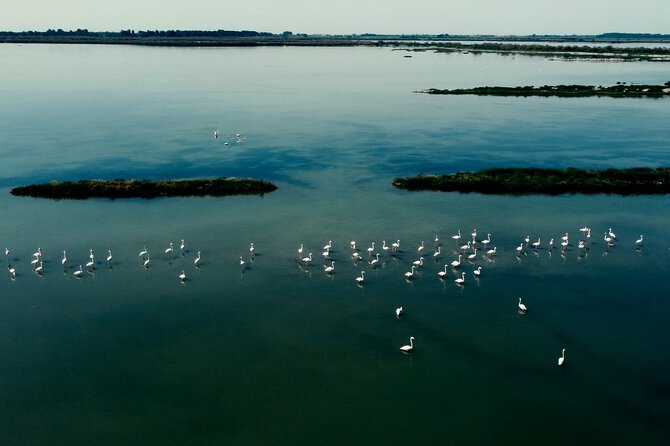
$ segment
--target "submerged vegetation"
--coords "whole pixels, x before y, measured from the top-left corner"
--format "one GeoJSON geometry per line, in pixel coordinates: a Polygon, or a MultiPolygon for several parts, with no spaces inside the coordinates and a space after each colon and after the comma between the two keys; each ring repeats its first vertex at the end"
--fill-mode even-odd
{"type": "Polygon", "coordinates": [[[31,185],[13,188],[10,192],[14,195],[56,199],[119,198],[149,198],[179,196],[217,196],[247,194],[262,194],[276,190],[277,186],[270,182],[262,180],[231,178],[223,178],[211,179],[173,180],[144,180],[126,179],[104,180],[82,180],[75,182],[65,182],[53,181],[49,183],[31,185]]]}
{"type": "Polygon", "coordinates": [[[565,85],[536,87],[532,86],[504,87],[497,86],[493,87],[479,87],[464,89],[432,89],[419,91],[423,93],[447,95],[524,96],[535,96],[580,97],[601,96],[621,98],[636,97],[659,97],[670,96],[670,86],[658,85],[635,85],[618,84],[610,87],[579,85],[565,85]]]}
{"type": "Polygon", "coordinates": [[[413,177],[395,179],[392,184],[399,188],[410,190],[426,190],[468,192],[476,192],[488,194],[545,194],[554,195],[570,193],[635,195],[650,194],[670,194],[670,168],[643,168],[592,170],[586,170],[573,168],[561,169],[521,168],[493,168],[474,172],[459,172],[448,175],[435,175],[423,174],[413,177]]]}

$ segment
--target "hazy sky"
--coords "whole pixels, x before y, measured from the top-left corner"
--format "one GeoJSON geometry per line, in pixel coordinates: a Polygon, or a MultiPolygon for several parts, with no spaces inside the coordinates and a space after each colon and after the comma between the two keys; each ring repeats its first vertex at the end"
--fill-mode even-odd
{"type": "Polygon", "coordinates": [[[0,17],[0,30],[8,31],[87,28],[92,31],[131,29],[214,29],[267,31],[277,33],[285,31],[332,34],[377,33],[526,34],[594,34],[611,31],[632,32],[670,33],[670,0],[506,0],[238,0],[4,0],[0,17]]]}

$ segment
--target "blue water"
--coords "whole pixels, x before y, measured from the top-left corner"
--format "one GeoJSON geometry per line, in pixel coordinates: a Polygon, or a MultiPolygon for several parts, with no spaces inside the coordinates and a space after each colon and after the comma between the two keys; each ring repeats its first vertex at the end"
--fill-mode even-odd
{"type": "Polygon", "coordinates": [[[420,95],[415,90],[496,85],[663,83],[669,80],[666,64],[555,62],[537,57],[420,53],[405,59],[402,52],[372,48],[298,48],[190,49],[87,46],[1,45],[0,50],[0,154],[0,247],[12,250],[6,261],[17,270],[17,277],[0,279],[0,432],[4,444],[464,444],[557,444],[561,443],[664,444],[668,436],[670,356],[664,343],[670,307],[667,299],[669,198],[665,197],[571,196],[500,197],[468,194],[397,191],[390,184],[395,176],[499,166],[588,167],[670,166],[670,109],[667,100],[451,97],[420,95]],[[264,178],[278,183],[279,190],[263,196],[137,200],[46,201],[10,196],[10,187],[35,182],[89,178],[181,178],[222,175],[264,178]],[[480,254],[441,281],[436,274],[454,259],[474,227],[479,241],[489,233],[498,253],[488,261],[480,254]],[[424,241],[426,263],[410,283],[403,280],[424,241]],[[332,239],[335,275],[324,275],[321,248],[332,239]],[[89,248],[96,253],[96,269],[77,280],[72,273],[88,260],[89,248]],[[578,250],[579,227],[593,227],[589,251],[578,250]],[[524,236],[542,240],[542,249],[515,253],[524,236]],[[30,263],[38,246],[44,252],[44,275],[34,274],[30,263]],[[568,250],[547,249],[551,237],[557,246],[565,231],[571,235],[568,250]],[[366,250],[374,240],[382,265],[372,268],[366,250]],[[299,244],[315,256],[310,266],[297,261],[299,244]],[[364,261],[352,263],[349,241],[356,240],[364,261]],[[150,269],[143,268],[138,253],[146,243],[150,252],[150,269]],[[602,237],[610,227],[620,239],[608,249],[602,237]],[[412,355],[398,351],[411,335],[417,340],[412,355]],[[401,250],[394,256],[380,248],[400,238],[401,250]],[[186,252],[163,253],[184,238],[186,252]],[[440,261],[433,261],[436,234],[442,244],[440,261]],[[518,296],[530,309],[524,316],[517,312],[518,296]],[[556,366],[562,348],[566,348],[566,365],[556,366]],[[634,242],[642,233],[647,243],[636,251],[634,242]],[[108,248],[113,252],[113,268],[104,264],[108,248]],[[197,250],[202,252],[201,268],[192,266],[197,250]],[[67,270],[61,266],[62,250],[67,250],[67,270]],[[406,311],[399,320],[393,314],[399,305],[406,311]],[[362,288],[353,280],[366,270],[362,288]],[[463,243],[450,239],[461,228],[463,243]],[[453,283],[465,271],[464,287],[453,283]],[[182,284],[177,276],[183,269],[188,279],[182,284]],[[471,272],[481,265],[479,281],[471,272]]]}

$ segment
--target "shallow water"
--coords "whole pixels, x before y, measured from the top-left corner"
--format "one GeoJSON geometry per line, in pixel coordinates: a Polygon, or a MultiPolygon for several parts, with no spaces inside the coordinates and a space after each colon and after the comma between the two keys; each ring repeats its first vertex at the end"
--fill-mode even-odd
{"type": "Polygon", "coordinates": [[[670,215],[669,198],[601,196],[513,197],[397,191],[390,184],[394,176],[499,166],[588,167],[668,166],[670,159],[670,109],[665,100],[453,97],[437,97],[413,93],[423,88],[566,83],[667,82],[666,65],[645,63],[595,64],[554,62],[536,57],[419,53],[409,60],[400,52],[371,48],[305,48],[189,49],[85,46],[1,45],[0,128],[0,233],[18,277],[0,280],[0,431],[8,444],[299,444],[564,443],[567,438],[587,442],[662,444],[668,435],[670,357],[663,341],[669,309],[665,280],[670,264],[667,222],[670,215]],[[137,200],[44,201],[10,196],[11,186],[51,179],[214,176],[253,176],[277,182],[279,190],[263,196],[137,200]],[[489,232],[498,254],[489,260],[480,256],[439,280],[436,274],[457,257],[459,244],[450,238],[460,228],[465,241],[475,227],[480,241],[489,232]],[[324,275],[321,251],[332,239],[336,274],[324,275]],[[424,241],[425,265],[410,283],[403,280],[424,241]],[[89,248],[96,254],[96,270],[77,280],[72,273],[88,260],[89,248]],[[517,255],[515,249],[527,234],[544,247],[517,255]],[[590,250],[577,249],[580,227],[593,227],[590,250]],[[38,246],[44,253],[44,275],[33,274],[30,263],[38,246]],[[366,248],[374,241],[382,266],[369,266],[366,248]],[[315,256],[310,265],[299,263],[296,248],[301,244],[315,256]],[[568,250],[548,249],[549,237],[558,245],[564,232],[571,234],[568,250]],[[356,240],[365,261],[352,263],[348,241],[356,240]],[[169,243],[185,238],[186,252],[163,253],[169,243]],[[608,249],[602,236],[611,227],[620,239],[608,249]],[[143,269],[138,252],[148,244],[151,268],[143,269]],[[406,356],[397,349],[415,336],[416,351],[406,356]],[[394,257],[380,248],[398,239],[402,245],[394,257]],[[442,245],[439,262],[432,261],[436,233],[442,245]],[[530,309],[524,316],[517,312],[518,296],[530,309]],[[466,271],[465,285],[456,286],[457,271],[466,271]],[[562,348],[566,348],[566,366],[556,366],[562,348]],[[114,253],[112,269],[104,263],[108,248],[114,253]],[[642,232],[647,242],[637,251],[634,242],[642,232]],[[197,250],[202,252],[201,268],[192,266],[197,250]],[[396,320],[393,310],[402,304],[406,314],[396,320]],[[61,267],[62,250],[67,250],[67,270],[61,267]],[[471,274],[476,266],[483,266],[479,281],[471,274]],[[353,280],[366,270],[362,288],[353,280]],[[257,252],[251,259],[247,247],[253,241],[257,252]],[[188,278],[182,285],[177,277],[183,268],[188,278]]]}

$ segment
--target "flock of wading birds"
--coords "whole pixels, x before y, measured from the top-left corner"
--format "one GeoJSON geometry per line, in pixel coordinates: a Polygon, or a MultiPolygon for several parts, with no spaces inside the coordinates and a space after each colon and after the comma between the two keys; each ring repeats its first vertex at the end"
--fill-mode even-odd
{"type": "MultiPolygon", "coordinates": [[[[437,274],[440,280],[446,280],[449,266],[457,275],[454,283],[461,287],[465,285],[466,273],[457,274],[464,261],[474,262],[480,249],[483,257],[490,260],[497,252],[497,247],[490,247],[492,234],[488,233],[486,238],[478,240],[476,228],[470,235],[471,239],[465,243],[460,229],[451,238],[458,248],[458,258],[446,264],[437,274]]],[[[525,256],[529,249],[536,253],[541,248],[547,249],[550,254],[555,249],[560,249],[561,255],[565,256],[565,252],[570,245],[569,233],[565,233],[556,244],[552,237],[544,246],[540,238],[531,242],[530,236],[526,236],[515,249],[517,257],[525,256]]],[[[442,255],[440,238],[436,235],[434,241],[434,252],[430,254],[426,253],[426,247],[423,240],[417,249],[418,259],[412,262],[410,270],[404,273],[404,279],[410,283],[424,264],[424,256],[430,255],[435,261],[439,261],[442,255]]],[[[380,254],[373,241],[362,255],[355,241],[350,241],[351,259],[356,266],[365,260],[373,270],[380,265],[380,254]]],[[[322,256],[324,260],[324,274],[331,275],[335,273],[335,261],[331,259],[332,240],[323,247],[322,256]]],[[[81,278],[85,271],[92,273],[96,268],[96,260],[93,250],[90,248],[87,264],[82,264],[72,273],[74,277],[81,278]]],[[[591,243],[591,228],[584,227],[579,229],[581,236],[577,246],[583,255],[587,252],[591,243]]],[[[38,247],[31,262],[32,271],[40,277],[44,272],[42,249],[38,247]]],[[[313,252],[305,253],[303,244],[300,244],[296,254],[300,267],[310,265],[314,260],[313,252]]],[[[388,245],[382,240],[381,252],[396,255],[400,247],[400,239],[388,245]]],[[[151,258],[146,245],[138,254],[141,265],[145,268],[150,268],[151,258]]],[[[610,227],[604,234],[603,239],[608,250],[618,239],[610,227]]],[[[16,280],[16,270],[10,262],[10,249],[6,248],[7,265],[11,280],[16,280]]],[[[170,242],[163,252],[168,258],[175,253],[174,243],[170,242]]],[[[399,349],[407,354],[413,350],[414,337],[410,337],[410,344],[403,346],[399,349]]],[[[61,262],[64,272],[68,273],[68,262],[67,253],[64,249],[61,262]]],[[[361,287],[365,281],[365,270],[361,270],[360,276],[355,277],[355,283],[361,287]]],[[[112,252],[108,249],[105,264],[108,268],[112,268],[113,262],[112,252]]],[[[522,315],[529,310],[519,297],[518,310],[522,315]]],[[[642,248],[645,236],[641,235],[633,244],[638,249],[642,248]]],[[[201,260],[201,250],[193,260],[194,267],[199,268],[201,260]]],[[[482,267],[478,266],[472,273],[476,280],[482,275],[482,267]]],[[[185,251],[185,241],[182,239],[178,248],[183,258],[185,251]]],[[[255,250],[253,241],[249,248],[249,258],[252,262],[255,250]]],[[[183,283],[188,277],[183,269],[177,277],[183,283]]],[[[242,270],[246,269],[244,257],[240,255],[239,264],[242,270]]],[[[565,348],[558,360],[558,365],[563,365],[565,357],[565,348]]],[[[403,313],[403,308],[399,307],[394,311],[398,319],[403,313]]]]}

